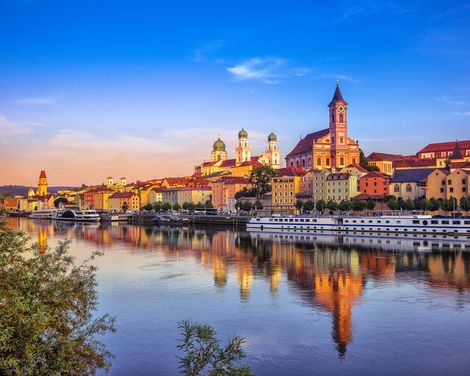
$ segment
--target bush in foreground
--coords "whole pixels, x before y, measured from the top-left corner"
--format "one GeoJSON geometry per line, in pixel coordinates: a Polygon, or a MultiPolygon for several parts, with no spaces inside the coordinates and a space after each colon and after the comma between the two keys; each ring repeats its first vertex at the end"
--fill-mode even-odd
{"type": "Polygon", "coordinates": [[[113,318],[106,314],[98,318],[93,318],[93,313],[97,307],[97,298],[95,272],[96,268],[89,263],[96,255],[77,266],[73,257],[68,254],[69,241],[62,242],[54,249],[49,249],[42,255],[37,244],[31,246],[26,235],[12,231],[0,222],[0,374],[13,375],[24,375],[95,374],[96,370],[103,369],[108,372],[111,366],[110,360],[113,356],[95,336],[115,331],[113,318]]]}

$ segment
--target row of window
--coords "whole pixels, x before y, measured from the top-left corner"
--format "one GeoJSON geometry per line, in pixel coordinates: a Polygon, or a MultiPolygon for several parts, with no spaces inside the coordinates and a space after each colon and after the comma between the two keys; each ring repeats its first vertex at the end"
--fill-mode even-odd
{"type": "Polygon", "coordinates": [[[285,198],[283,202],[283,198],[282,200],[282,198],[278,199],[274,199],[274,203],[276,204],[278,203],[282,204],[284,202],[284,203],[293,203],[293,199],[292,198],[290,199],[285,198]]]}
{"type": "MultiPolygon", "coordinates": [[[[284,193],[284,196],[293,196],[293,192],[292,191],[288,192],[287,191],[285,192],[284,193]]],[[[275,193],[273,193],[275,197],[278,196],[278,193],[279,193],[279,196],[283,196],[283,194],[282,194],[283,192],[273,192],[275,193]]]]}

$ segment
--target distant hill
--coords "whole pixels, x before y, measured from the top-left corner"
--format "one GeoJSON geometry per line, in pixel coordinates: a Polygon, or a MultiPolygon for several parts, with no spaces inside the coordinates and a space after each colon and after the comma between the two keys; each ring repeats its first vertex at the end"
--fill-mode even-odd
{"type": "MultiPolygon", "coordinates": [[[[7,194],[14,196],[19,195],[23,196],[27,196],[29,187],[28,186],[10,185],[3,185],[5,186],[0,186],[0,196],[7,194]]],[[[48,191],[52,193],[55,193],[60,190],[69,189],[79,189],[79,187],[61,186],[57,186],[53,187],[48,187],[48,191]]]]}

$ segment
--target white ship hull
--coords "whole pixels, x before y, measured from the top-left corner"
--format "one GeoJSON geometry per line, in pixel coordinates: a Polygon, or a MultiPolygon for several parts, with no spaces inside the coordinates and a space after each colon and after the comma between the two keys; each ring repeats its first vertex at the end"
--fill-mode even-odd
{"type": "Polygon", "coordinates": [[[350,233],[366,232],[373,233],[391,233],[404,234],[402,233],[455,236],[465,236],[470,240],[470,218],[435,218],[431,216],[421,215],[408,216],[392,216],[364,217],[360,216],[336,217],[273,216],[269,217],[254,217],[248,222],[247,227],[250,230],[270,231],[274,230],[278,231],[307,232],[328,231],[350,233]]]}
{"type": "Polygon", "coordinates": [[[52,219],[64,221],[87,222],[99,222],[100,218],[99,214],[94,210],[69,210],[62,212],[58,212],[56,216],[52,219]]]}

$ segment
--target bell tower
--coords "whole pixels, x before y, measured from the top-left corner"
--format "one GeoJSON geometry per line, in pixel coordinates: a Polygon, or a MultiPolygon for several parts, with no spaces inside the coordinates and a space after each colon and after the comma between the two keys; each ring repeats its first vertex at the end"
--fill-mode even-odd
{"type": "Polygon", "coordinates": [[[40,196],[45,196],[48,194],[47,189],[47,179],[45,170],[41,170],[38,182],[38,186],[37,195],[40,196]]]}
{"type": "Polygon", "coordinates": [[[341,168],[347,166],[346,155],[348,152],[348,136],[347,109],[348,103],[344,100],[340,89],[338,79],[336,82],[336,88],[332,99],[328,106],[329,108],[329,123],[331,142],[332,166],[334,168],[341,168]]]}
{"type": "Polygon", "coordinates": [[[246,161],[250,161],[251,159],[251,152],[250,147],[248,141],[248,133],[243,129],[239,131],[238,136],[238,141],[235,149],[236,159],[236,164],[238,165],[246,161]]]}

